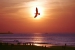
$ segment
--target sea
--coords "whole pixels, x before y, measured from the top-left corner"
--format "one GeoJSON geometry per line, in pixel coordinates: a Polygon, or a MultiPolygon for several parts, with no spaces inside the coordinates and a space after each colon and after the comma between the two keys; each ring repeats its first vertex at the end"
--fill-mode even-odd
{"type": "Polygon", "coordinates": [[[35,45],[40,46],[42,46],[37,44],[41,44],[52,45],[55,45],[62,46],[66,44],[66,45],[71,46],[75,46],[75,34],[57,34],[43,33],[26,33],[24,34],[0,34],[0,42],[9,42],[7,43],[13,42],[14,44],[14,41],[17,41],[21,43],[25,43],[29,42],[36,43],[35,45]]]}

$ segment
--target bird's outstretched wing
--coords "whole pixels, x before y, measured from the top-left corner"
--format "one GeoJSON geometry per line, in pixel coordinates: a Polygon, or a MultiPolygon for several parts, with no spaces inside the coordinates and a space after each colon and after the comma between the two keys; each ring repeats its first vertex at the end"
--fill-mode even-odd
{"type": "Polygon", "coordinates": [[[37,14],[35,14],[34,18],[38,17],[37,16],[37,14]]]}

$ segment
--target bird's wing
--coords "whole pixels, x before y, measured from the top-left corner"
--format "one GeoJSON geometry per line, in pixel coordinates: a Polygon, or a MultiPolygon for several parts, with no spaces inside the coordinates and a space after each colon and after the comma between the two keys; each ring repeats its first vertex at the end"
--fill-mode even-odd
{"type": "Polygon", "coordinates": [[[35,14],[34,18],[38,17],[37,16],[37,14],[35,14]]]}

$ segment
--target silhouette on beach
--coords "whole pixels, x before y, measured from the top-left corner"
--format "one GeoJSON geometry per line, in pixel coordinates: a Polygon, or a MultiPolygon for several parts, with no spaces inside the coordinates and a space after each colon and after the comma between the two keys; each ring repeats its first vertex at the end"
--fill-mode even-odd
{"type": "MultiPolygon", "coordinates": [[[[16,45],[7,43],[0,43],[0,50],[75,50],[75,47],[67,46],[66,45],[66,49],[63,49],[62,46],[56,46],[48,47],[44,46],[46,47],[40,46],[31,45],[31,42],[30,45],[25,45],[29,43],[23,43],[23,45],[20,44],[22,43],[17,43],[16,45]]],[[[64,45],[64,47],[65,47],[65,46],[64,45]]]]}

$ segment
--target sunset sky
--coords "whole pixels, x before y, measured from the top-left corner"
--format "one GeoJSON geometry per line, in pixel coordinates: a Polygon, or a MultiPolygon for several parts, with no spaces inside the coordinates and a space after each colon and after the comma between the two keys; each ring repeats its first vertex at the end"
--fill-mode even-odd
{"type": "Polygon", "coordinates": [[[0,0],[0,32],[6,32],[10,31],[14,33],[46,33],[44,32],[53,33],[75,33],[75,0],[0,0]],[[38,10],[40,14],[37,18],[34,18],[35,14],[35,8],[38,7],[38,10]]]}

